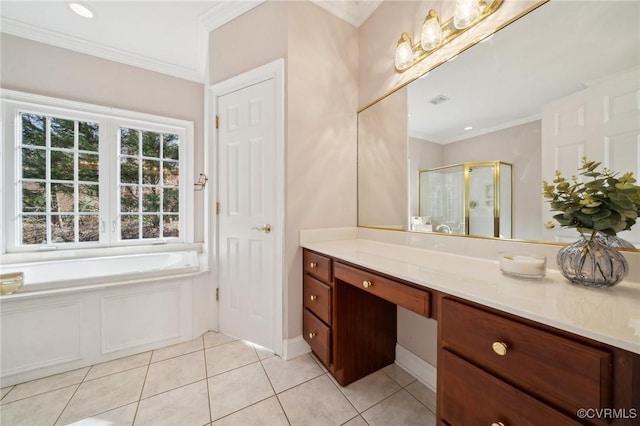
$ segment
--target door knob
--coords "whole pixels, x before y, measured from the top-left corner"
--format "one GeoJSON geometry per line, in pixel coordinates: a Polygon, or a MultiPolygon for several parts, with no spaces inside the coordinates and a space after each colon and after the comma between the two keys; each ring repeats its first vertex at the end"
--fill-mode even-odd
{"type": "Polygon", "coordinates": [[[261,227],[253,227],[252,230],[256,230],[261,231],[267,233],[267,234],[271,232],[271,226],[270,224],[266,224],[261,227]]]}

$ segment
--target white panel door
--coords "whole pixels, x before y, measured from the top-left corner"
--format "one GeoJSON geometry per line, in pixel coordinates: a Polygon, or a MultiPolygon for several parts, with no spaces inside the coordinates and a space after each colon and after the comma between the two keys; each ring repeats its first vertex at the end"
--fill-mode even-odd
{"type": "Polygon", "coordinates": [[[218,227],[219,282],[220,295],[219,316],[220,331],[245,339],[271,349],[275,347],[274,321],[276,302],[276,281],[277,243],[273,227],[277,222],[276,189],[276,146],[275,105],[276,87],[274,79],[269,79],[217,97],[217,110],[219,114],[218,145],[219,210],[218,227]]]}
{"type": "MultiPolygon", "coordinates": [[[[577,170],[582,164],[582,159],[585,155],[590,160],[602,162],[602,166],[621,173],[632,171],[637,177],[640,172],[640,71],[636,69],[612,77],[574,94],[550,103],[542,109],[542,158],[553,159],[542,163],[542,179],[551,182],[557,169],[566,177],[577,175],[577,170]]],[[[576,229],[561,229],[556,224],[556,229],[545,229],[542,239],[569,242],[576,241],[576,229]]],[[[631,231],[623,232],[618,235],[639,247],[640,241],[640,227],[636,227],[631,231]]],[[[552,215],[558,212],[551,212],[549,203],[543,198],[542,216],[544,222],[552,220],[552,215]]]]}

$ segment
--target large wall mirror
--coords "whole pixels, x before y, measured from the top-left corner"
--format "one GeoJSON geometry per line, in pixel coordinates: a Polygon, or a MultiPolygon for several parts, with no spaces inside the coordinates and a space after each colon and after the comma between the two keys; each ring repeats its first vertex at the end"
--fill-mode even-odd
{"type": "MultiPolygon", "coordinates": [[[[567,176],[575,175],[583,156],[600,161],[614,171],[640,173],[640,3],[633,1],[590,1],[572,2],[551,0],[534,9],[481,42],[361,111],[358,115],[358,226],[433,232],[451,229],[474,229],[466,224],[450,224],[437,230],[436,218],[420,218],[420,198],[435,196],[419,184],[421,171],[474,162],[502,162],[511,165],[511,209],[506,208],[511,228],[497,237],[542,242],[575,241],[577,231],[550,227],[552,213],[542,197],[541,182],[553,179],[554,170],[560,170],[567,176]]],[[[640,248],[640,224],[620,235],[640,248]]],[[[471,208],[483,204],[475,201],[471,208]]]]}

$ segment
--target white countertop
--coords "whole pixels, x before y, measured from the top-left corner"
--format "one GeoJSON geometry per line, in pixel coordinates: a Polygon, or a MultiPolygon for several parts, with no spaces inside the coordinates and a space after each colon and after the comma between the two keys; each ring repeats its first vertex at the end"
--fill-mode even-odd
{"type": "Polygon", "coordinates": [[[640,355],[640,284],[624,281],[611,289],[593,289],[572,285],[555,270],[547,270],[547,276],[541,280],[526,280],[509,277],[501,273],[497,259],[493,261],[423,249],[362,239],[348,239],[332,241],[312,242],[301,242],[302,247],[373,270],[474,302],[636,353],[640,355]]]}

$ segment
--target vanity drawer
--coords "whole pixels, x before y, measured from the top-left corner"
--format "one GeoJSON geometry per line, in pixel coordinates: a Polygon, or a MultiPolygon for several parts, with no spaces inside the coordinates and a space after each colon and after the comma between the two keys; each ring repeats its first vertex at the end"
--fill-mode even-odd
{"type": "Polygon", "coordinates": [[[541,425],[570,426],[581,424],[530,396],[507,384],[450,352],[442,350],[438,362],[438,368],[442,370],[438,380],[438,392],[442,399],[442,417],[449,424],[453,426],[482,425],[522,425],[537,426],[541,425]]]}
{"type": "Polygon", "coordinates": [[[327,366],[329,366],[330,360],[330,328],[321,321],[307,309],[303,309],[303,336],[317,357],[327,366]]]}
{"type": "Polygon", "coordinates": [[[441,335],[441,347],[452,351],[533,395],[564,408],[570,413],[584,407],[598,408],[611,406],[612,355],[604,351],[480,309],[445,298],[442,302],[442,309],[440,313],[441,335]]]}
{"type": "Polygon", "coordinates": [[[303,251],[304,268],[304,272],[326,283],[330,283],[332,281],[331,270],[331,258],[306,250],[303,251]]]}
{"type": "Polygon", "coordinates": [[[331,287],[323,283],[312,277],[304,275],[303,292],[304,307],[307,308],[326,323],[331,326],[331,287]]]}
{"type": "Polygon", "coordinates": [[[379,297],[417,313],[426,317],[430,317],[431,309],[430,300],[431,296],[428,291],[419,289],[378,275],[336,262],[334,268],[335,278],[350,284],[379,297]]]}

